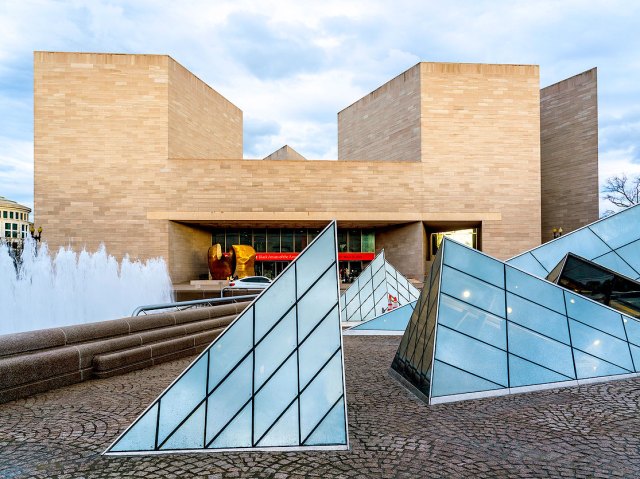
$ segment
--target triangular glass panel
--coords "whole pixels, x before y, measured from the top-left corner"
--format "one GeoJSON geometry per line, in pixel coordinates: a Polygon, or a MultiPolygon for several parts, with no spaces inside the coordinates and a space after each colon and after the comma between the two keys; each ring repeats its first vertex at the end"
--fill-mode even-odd
{"type": "Polygon", "coordinates": [[[538,277],[545,277],[566,254],[573,253],[586,259],[592,261],[600,257],[603,265],[617,272],[635,279],[640,276],[640,264],[639,258],[640,243],[632,247],[633,243],[640,239],[640,205],[635,205],[576,230],[516,256],[505,262],[538,277]],[[622,262],[617,258],[607,255],[614,249],[622,262]],[[635,271],[635,275],[630,271],[629,266],[635,271]],[[540,270],[541,265],[545,271],[540,270]]]}
{"type": "Polygon", "coordinates": [[[504,388],[504,386],[485,379],[461,369],[449,365],[440,361],[436,360],[434,366],[433,376],[432,397],[437,397],[467,393],[479,392],[504,388]]]}
{"type": "Polygon", "coordinates": [[[252,403],[250,400],[244,407],[220,433],[213,437],[213,441],[210,441],[209,448],[216,449],[223,448],[227,449],[232,448],[250,448],[252,444],[252,403]]]}
{"type": "Polygon", "coordinates": [[[348,449],[348,442],[344,378],[344,362],[340,328],[336,228],[336,223],[332,221],[314,240],[227,328],[152,404],[107,450],[105,454],[125,454],[135,452],[174,452],[198,450],[263,449],[348,449]],[[342,411],[336,412],[336,403],[341,403],[342,411]]]}
{"type": "Polygon", "coordinates": [[[618,255],[625,260],[625,262],[631,266],[636,272],[636,277],[633,279],[638,279],[640,276],[640,240],[637,240],[630,243],[615,250],[618,255]]]}
{"type": "Polygon", "coordinates": [[[186,449],[202,449],[204,444],[205,406],[203,402],[187,419],[159,448],[165,450],[186,449]]]}
{"type": "Polygon", "coordinates": [[[305,445],[326,445],[342,441],[344,438],[339,436],[341,433],[336,426],[344,422],[345,412],[344,397],[341,397],[327,414],[310,434],[308,438],[304,442],[305,445]]]}
{"type": "Polygon", "coordinates": [[[389,310],[389,304],[393,308],[407,304],[417,300],[420,293],[410,282],[389,263],[385,259],[383,249],[363,271],[360,275],[341,297],[341,317],[343,321],[367,321],[377,317],[389,310]]]}
{"type": "Polygon", "coordinates": [[[509,357],[509,367],[510,387],[514,388],[517,387],[559,382],[570,380],[574,378],[567,377],[549,369],[534,363],[510,354],[509,357]]]}
{"type": "Polygon", "coordinates": [[[576,379],[624,374],[637,371],[636,359],[640,359],[640,349],[628,341],[640,343],[640,322],[593,300],[577,296],[564,288],[527,273],[445,238],[436,258],[402,339],[391,367],[420,398],[432,403],[519,392],[517,388],[555,383],[575,384],[576,379]]]}
{"type": "Polygon", "coordinates": [[[579,351],[574,351],[578,379],[585,379],[606,376],[620,375],[629,373],[629,371],[590,355],[579,351]]]}
{"type": "Polygon", "coordinates": [[[413,301],[396,309],[387,312],[377,317],[352,327],[343,332],[344,335],[359,335],[382,334],[403,334],[406,329],[414,309],[417,301],[413,301]]]}

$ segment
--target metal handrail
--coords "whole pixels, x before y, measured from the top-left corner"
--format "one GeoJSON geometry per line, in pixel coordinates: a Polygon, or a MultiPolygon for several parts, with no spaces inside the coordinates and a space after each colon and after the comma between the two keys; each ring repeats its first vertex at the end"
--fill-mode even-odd
{"type": "MultiPolygon", "coordinates": [[[[240,291],[238,290],[247,291],[259,291],[261,292],[265,289],[261,288],[241,287],[232,287],[226,286],[228,287],[223,287],[220,292],[220,296],[221,298],[225,297],[224,295],[225,291],[240,291]]],[[[257,296],[259,293],[254,294],[257,296]]]]}
{"type": "Polygon", "coordinates": [[[192,307],[205,305],[212,306],[223,303],[241,301],[252,299],[254,299],[258,294],[251,295],[231,296],[219,298],[213,298],[169,303],[148,305],[139,306],[132,312],[131,316],[137,316],[144,312],[155,310],[175,308],[179,311],[191,308],[192,307]]]}

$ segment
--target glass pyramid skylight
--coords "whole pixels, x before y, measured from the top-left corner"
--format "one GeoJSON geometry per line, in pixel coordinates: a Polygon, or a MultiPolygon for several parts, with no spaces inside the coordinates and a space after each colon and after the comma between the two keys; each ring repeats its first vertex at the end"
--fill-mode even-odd
{"type": "Polygon", "coordinates": [[[318,235],[315,239],[160,396],[107,450],[107,454],[154,453],[201,450],[348,449],[343,353],[340,327],[336,227],[335,220],[318,235]]]}
{"type": "Polygon", "coordinates": [[[341,299],[341,316],[343,321],[366,321],[374,318],[387,311],[390,297],[395,298],[400,306],[416,301],[420,293],[407,279],[385,260],[384,250],[382,250],[362,272],[353,284],[346,290],[341,299]]]}
{"type": "Polygon", "coordinates": [[[374,318],[351,327],[343,332],[343,335],[403,335],[407,327],[410,318],[416,305],[417,301],[412,302],[394,309],[374,318]]]}
{"type": "Polygon", "coordinates": [[[606,306],[575,294],[559,286],[526,273],[446,238],[432,268],[429,281],[430,288],[424,288],[392,364],[392,368],[411,389],[431,404],[441,402],[578,384],[600,378],[636,376],[640,369],[640,322],[606,306]]]}
{"type": "Polygon", "coordinates": [[[566,254],[570,252],[608,268],[632,279],[640,279],[640,204],[604,218],[519,255],[509,259],[506,263],[542,278],[546,277],[563,258],[566,254]]]}

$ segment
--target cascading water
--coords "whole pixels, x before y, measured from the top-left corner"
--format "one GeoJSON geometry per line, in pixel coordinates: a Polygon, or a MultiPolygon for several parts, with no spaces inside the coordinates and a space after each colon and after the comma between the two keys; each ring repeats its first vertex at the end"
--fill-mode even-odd
{"type": "Polygon", "coordinates": [[[126,256],[120,264],[114,257],[107,254],[105,246],[101,245],[97,252],[89,253],[85,250],[77,253],[68,248],[61,248],[53,259],[45,243],[37,247],[31,239],[27,239],[17,269],[6,245],[0,245],[0,335],[24,331],[92,322],[128,316],[137,306],[148,304],[172,302],[172,286],[164,259],[152,259],[145,262],[131,261],[126,256]]]}

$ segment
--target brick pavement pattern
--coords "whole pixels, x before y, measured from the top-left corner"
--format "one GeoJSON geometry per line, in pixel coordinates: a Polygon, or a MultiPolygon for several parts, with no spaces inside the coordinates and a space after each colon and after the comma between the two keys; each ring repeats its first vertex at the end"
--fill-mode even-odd
{"type": "Polygon", "coordinates": [[[184,359],[112,378],[85,382],[0,406],[0,478],[46,477],[71,478],[118,477],[290,478],[403,478],[444,477],[640,477],[640,379],[635,379],[426,407],[388,375],[388,368],[399,342],[399,337],[352,337],[345,337],[346,373],[351,450],[338,452],[177,454],[148,456],[108,457],[99,455],[186,366],[191,359],[184,359]]]}

